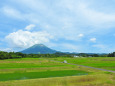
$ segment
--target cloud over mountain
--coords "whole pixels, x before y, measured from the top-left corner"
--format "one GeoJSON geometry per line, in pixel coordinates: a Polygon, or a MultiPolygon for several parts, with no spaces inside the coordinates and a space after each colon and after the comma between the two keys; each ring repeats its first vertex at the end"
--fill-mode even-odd
{"type": "Polygon", "coordinates": [[[44,31],[34,32],[26,31],[22,30],[18,30],[18,31],[11,33],[5,37],[6,39],[12,47],[26,48],[31,46],[35,44],[44,43],[49,42],[49,40],[53,38],[50,34],[44,31]]]}

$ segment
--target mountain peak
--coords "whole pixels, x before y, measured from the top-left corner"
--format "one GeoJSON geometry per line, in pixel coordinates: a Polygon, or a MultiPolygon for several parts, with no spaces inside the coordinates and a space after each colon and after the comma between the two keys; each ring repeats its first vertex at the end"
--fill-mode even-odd
{"type": "Polygon", "coordinates": [[[49,54],[47,53],[52,54],[58,52],[55,50],[53,50],[49,48],[43,44],[36,44],[32,46],[31,47],[26,49],[20,52],[23,52],[21,53],[32,54],[30,53],[35,54],[49,54]]]}
{"type": "Polygon", "coordinates": [[[43,44],[34,44],[36,45],[32,45],[36,47],[36,46],[40,47],[38,46],[43,47],[47,47],[43,44]]]}

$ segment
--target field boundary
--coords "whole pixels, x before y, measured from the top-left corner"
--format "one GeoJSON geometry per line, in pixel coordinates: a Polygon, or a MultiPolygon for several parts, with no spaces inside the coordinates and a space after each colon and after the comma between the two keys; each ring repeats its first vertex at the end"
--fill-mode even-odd
{"type": "Polygon", "coordinates": [[[69,64],[79,66],[89,68],[99,70],[108,72],[115,73],[115,71],[109,70],[98,68],[87,66],[77,64],[69,63],[65,63],[60,61],[50,60],[50,61],[63,63],[65,64],[69,64]]]}

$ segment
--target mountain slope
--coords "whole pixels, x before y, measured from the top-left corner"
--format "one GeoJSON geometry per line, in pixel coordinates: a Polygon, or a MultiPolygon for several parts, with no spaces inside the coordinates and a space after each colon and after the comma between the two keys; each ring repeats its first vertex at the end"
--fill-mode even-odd
{"type": "Polygon", "coordinates": [[[22,51],[20,52],[27,54],[49,54],[47,53],[52,54],[57,52],[59,51],[53,50],[51,49],[42,44],[37,44],[33,45],[33,46],[22,51]]]}

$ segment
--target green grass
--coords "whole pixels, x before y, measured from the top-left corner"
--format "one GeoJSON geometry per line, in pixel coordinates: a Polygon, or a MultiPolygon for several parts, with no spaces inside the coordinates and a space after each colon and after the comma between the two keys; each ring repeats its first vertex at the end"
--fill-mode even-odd
{"type": "Polygon", "coordinates": [[[54,60],[62,61],[67,60],[68,63],[72,63],[82,65],[89,66],[93,67],[106,69],[115,71],[115,57],[89,57],[91,58],[87,57],[89,58],[55,58],[54,60]]]}
{"type": "Polygon", "coordinates": [[[14,80],[18,80],[29,79],[42,78],[55,77],[71,76],[83,75],[87,75],[89,73],[84,71],[70,70],[62,70],[60,71],[50,71],[36,72],[24,72],[20,73],[22,72],[10,73],[4,73],[0,74],[0,81],[14,80]]]}
{"type": "Polygon", "coordinates": [[[12,59],[0,60],[0,86],[115,86],[115,74],[94,69],[83,67],[75,66],[77,65],[63,64],[64,63],[49,61],[51,60],[55,60],[62,61],[67,60],[67,62],[72,63],[83,65],[92,66],[94,67],[106,69],[107,68],[112,70],[112,67],[114,71],[114,68],[115,58],[104,58],[98,57],[100,58],[55,58],[51,59],[37,58],[30,58],[12,59]]]}
{"type": "Polygon", "coordinates": [[[47,64],[43,64],[29,63],[4,63],[0,64],[0,69],[6,69],[19,68],[35,68],[48,67],[53,67],[66,66],[62,64],[63,65],[53,65],[47,64]]]}
{"type": "Polygon", "coordinates": [[[23,68],[36,68],[49,67],[59,67],[63,66],[62,67],[67,65],[63,64],[57,63],[51,61],[40,59],[36,58],[38,59],[34,58],[36,59],[30,58],[32,59],[28,58],[24,58],[22,59],[12,59],[4,60],[0,60],[0,69],[10,69],[23,68]]]}
{"type": "Polygon", "coordinates": [[[101,74],[97,73],[99,74],[93,74],[92,76],[92,74],[80,76],[74,76],[58,77],[43,78],[29,79],[20,80],[6,81],[0,81],[0,86],[115,86],[115,80],[112,79],[114,75],[112,74],[113,75],[105,74],[101,74]]]}

